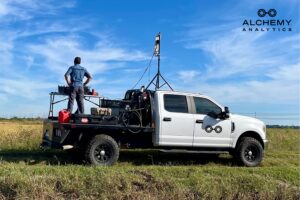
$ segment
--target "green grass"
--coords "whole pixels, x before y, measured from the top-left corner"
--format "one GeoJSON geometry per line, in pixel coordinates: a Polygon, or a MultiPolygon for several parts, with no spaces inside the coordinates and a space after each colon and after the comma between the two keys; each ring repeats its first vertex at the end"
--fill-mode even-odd
{"type": "Polygon", "coordinates": [[[233,160],[229,155],[223,154],[219,158],[195,154],[166,154],[153,150],[122,150],[117,164],[111,167],[90,167],[69,157],[67,153],[59,151],[39,151],[38,146],[41,139],[41,124],[35,124],[25,125],[21,122],[2,125],[0,129],[0,137],[6,139],[0,141],[0,199],[125,199],[300,199],[300,154],[299,150],[300,144],[300,136],[299,129],[268,129],[268,136],[270,143],[264,159],[260,167],[253,168],[241,167],[235,165],[233,160]]]}

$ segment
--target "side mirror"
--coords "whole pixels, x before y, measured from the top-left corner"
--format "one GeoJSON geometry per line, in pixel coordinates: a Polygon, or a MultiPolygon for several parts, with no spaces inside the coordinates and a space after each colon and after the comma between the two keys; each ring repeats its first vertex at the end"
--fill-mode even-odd
{"type": "Polygon", "coordinates": [[[215,113],[214,111],[209,112],[207,115],[215,119],[228,119],[229,117],[229,111],[228,107],[226,107],[223,109],[225,110],[219,113],[215,113]]]}
{"type": "Polygon", "coordinates": [[[222,113],[222,118],[224,119],[228,119],[229,117],[229,112],[230,114],[229,109],[226,105],[224,109],[226,110],[223,112],[222,113]]]}
{"type": "Polygon", "coordinates": [[[229,114],[229,109],[226,105],[225,107],[225,113],[228,114],[229,114]]]}

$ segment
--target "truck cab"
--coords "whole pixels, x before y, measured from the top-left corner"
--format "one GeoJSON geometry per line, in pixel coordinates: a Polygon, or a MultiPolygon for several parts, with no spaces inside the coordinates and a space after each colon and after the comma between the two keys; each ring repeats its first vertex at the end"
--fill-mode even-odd
{"type": "Polygon", "coordinates": [[[261,157],[257,160],[261,160],[263,155],[263,150],[268,142],[266,136],[266,125],[260,120],[253,118],[230,113],[228,108],[221,105],[213,99],[207,96],[201,94],[167,91],[155,91],[155,108],[156,112],[155,119],[156,127],[153,139],[155,146],[184,147],[189,147],[195,149],[204,149],[213,152],[217,150],[222,150],[227,151],[236,156],[242,156],[235,154],[243,148],[243,153],[249,158],[248,161],[240,157],[240,161],[245,164],[251,166],[257,165],[256,158],[261,157]]]}

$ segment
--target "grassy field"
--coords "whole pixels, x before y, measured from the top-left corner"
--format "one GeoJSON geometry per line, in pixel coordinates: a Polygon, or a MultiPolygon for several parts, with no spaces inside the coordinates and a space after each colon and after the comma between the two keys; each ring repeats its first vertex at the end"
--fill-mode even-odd
{"type": "Polygon", "coordinates": [[[0,199],[125,199],[259,199],[300,199],[300,134],[299,129],[268,129],[268,135],[270,143],[263,162],[260,167],[250,168],[236,166],[229,155],[221,155],[217,158],[213,156],[207,156],[195,154],[166,154],[151,150],[122,150],[118,164],[111,167],[92,167],[70,158],[65,152],[55,151],[42,151],[38,149],[41,139],[42,126],[41,122],[29,121],[16,122],[0,121],[0,199]]]}

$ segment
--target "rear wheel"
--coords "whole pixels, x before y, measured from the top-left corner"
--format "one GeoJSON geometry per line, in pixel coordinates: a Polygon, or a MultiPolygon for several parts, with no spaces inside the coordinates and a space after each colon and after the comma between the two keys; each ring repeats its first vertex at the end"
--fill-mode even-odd
{"type": "Polygon", "coordinates": [[[119,148],[115,140],[111,137],[107,135],[97,135],[91,140],[87,146],[85,153],[85,158],[87,162],[93,165],[97,165],[108,166],[112,165],[118,160],[119,154],[119,148]]]}
{"type": "Polygon", "coordinates": [[[242,139],[239,143],[236,150],[236,154],[235,157],[239,164],[244,165],[249,167],[253,167],[257,166],[261,163],[263,156],[263,148],[260,142],[254,138],[248,137],[244,137],[246,138],[242,138],[242,139]]]}

